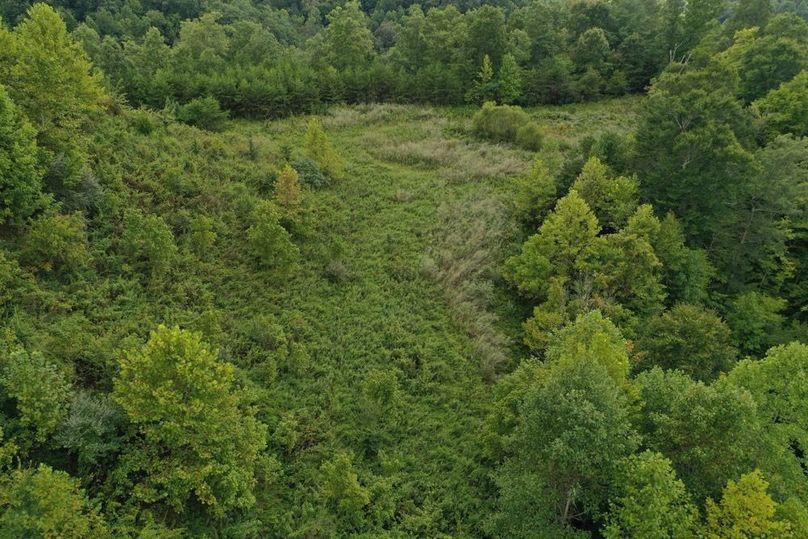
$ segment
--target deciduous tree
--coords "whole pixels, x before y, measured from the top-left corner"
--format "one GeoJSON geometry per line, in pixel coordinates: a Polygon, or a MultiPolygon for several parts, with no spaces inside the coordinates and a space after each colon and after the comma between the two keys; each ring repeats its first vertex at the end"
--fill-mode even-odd
{"type": "Polygon", "coordinates": [[[113,398],[123,408],[137,435],[130,443],[120,465],[120,473],[131,474],[134,485],[133,497],[144,503],[162,503],[177,513],[185,511],[193,498],[215,516],[222,516],[231,509],[251,507],[254,503],[255,468],[266,441],[266,427],[256,419],[255,412],[244,400],[235,386],[235,368],[230,364],[222,362],[202,340],[201,335],[159,325],[141,351],[127,353],[121,359],[119,372],[114,383],[113,398]]]}

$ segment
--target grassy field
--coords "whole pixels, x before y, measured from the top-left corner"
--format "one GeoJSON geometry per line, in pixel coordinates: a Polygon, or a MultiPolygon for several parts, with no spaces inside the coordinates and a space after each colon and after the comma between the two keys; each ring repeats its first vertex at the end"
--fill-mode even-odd
{"type": "MultiPolygon", "coordinates": [[[[273,382],[270,425],[289,424],[313,437],[310,447],[288,454],[286,484],[295,499],[318,490],[307,476],[329,452],[341,447],[351,452],[361,483],[373,491],[368,511],[378,514],[378,527],[433,537],[444,531],[459,536],[475,534],[491,492],[490,478],[478,476],[483,455],[480,428],[491,398],[490,384],[498,373],[509,370],[520,355],[519,324],[525,315],[498,281],[498,266],[524,235],[509,213],[513,179],[529,167],[535,155],[517,148],[476,141],[469,134],[471,111],[383,105],[336,109],[323,120],[330,138],[347,162],[347,178],[327,189],[308,193],[308,220],[312,227],[302,242],[303,262],[290,283],[269,300],[283,311],[298,313],[304,322],[311,367],[293,375],[280,374],[273,382]]],[[[549,145],[564,153],[596,129],[624,131],[631,126],[638,101],[628,99],[604,103],[530,110],[547,130],[549,145]]],[[[234,132],[250,139],[270,161],[283,146],[300,147],[306,119],[299,118],[265,124],[241,123],[234,132]]],[[[305,515],[305,508],[290,528],[315,533],[324,516],[305,515]]],[[[244,290],[246,308],[257,291],[244,290]]]]}

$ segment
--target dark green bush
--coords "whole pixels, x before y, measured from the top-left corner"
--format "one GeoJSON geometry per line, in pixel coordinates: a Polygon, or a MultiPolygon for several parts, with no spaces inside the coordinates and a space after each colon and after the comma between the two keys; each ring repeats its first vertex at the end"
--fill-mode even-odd
{"type": "Polygon", "coordinates": [[[204,97],[191,100],[186,104],[179,107],[176,112],[176,116],[179,121],[194,126],[210,131],[218,131],[222,129],[228,117],[228,113],[220,108],[219,102],[214,97],[204,97]]]}
{"type": "Polygon", "coordinates": [[[330,184],[330,180],[321,170],[315,161],[305,157],[293,162],[292,166],[298,173],[302,183],[314,189],[318,189],[326,187],[330,184]]]}
{"type": "Polygon", "coordinates": [[[156,121],[151,113],[143,109],[131,110],[127,115],[127,118],[129,125],[142,135],[150,135],[156,126],[156,121]]]}

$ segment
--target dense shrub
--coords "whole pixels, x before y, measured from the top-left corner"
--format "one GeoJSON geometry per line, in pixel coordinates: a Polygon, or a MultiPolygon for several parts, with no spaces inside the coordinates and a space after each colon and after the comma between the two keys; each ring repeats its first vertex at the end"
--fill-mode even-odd
{"type": "Polygon", "coordinates": [[[201,128],[210,131],[218,131],[222,129],[228,117],[228,113],[220,108],[219,102],[214,97],[203,97],[192,100],[186,104],[179,107],[176,112],[177,119],[187,124],[201,128]]]}
{"type": "Polygon", "coordinates": [[[132,268],[138,272],[149,273],[153,277],[161,276],[168,270],[177,253],[177,249],[172,232],[162,217],[155,215],[149,215],[137,210],[127,211],[124,220],[124,233],[122,241],[122,250],[132,268]]]}
{"type": "Polygon", "coordinates": [[[515,142],[524,149],[532,151],[538,151],[541,149],[544,135],[543,130],[539,124],[535,122],[529,122],[518,129],[516,133],[515,142]]]}
{"type": "Polygon", "coordinates": [[[21,255],[21,260],[26,264],[45,271],[58,270],[65,271],[77,268],[88,259],[87,241],[85,231],[85,222],[83,216],[79,213],[64,215],[50,213],[41,216],[32,222],[30,227],[23,239],[21,255]]]}
{"type": "Polygon", "coordinates": [[[304,157],[293,162],[292,167],[298,171],[299,176],[302,183],[314,189],[318,189],[326,187],[330,184],[330,180],[323,172],[314,160],[304,157]]]}
{"type": "Polygon", "coordinates": [[[472,128],[476,135],[498,142],[512,142],[516,140],[518,130],[528,123],[528,115],[520,107],[504,105],[498,106],[491,102],[486,102],[480,111],[475,114],[472,121],[472,128]]]}

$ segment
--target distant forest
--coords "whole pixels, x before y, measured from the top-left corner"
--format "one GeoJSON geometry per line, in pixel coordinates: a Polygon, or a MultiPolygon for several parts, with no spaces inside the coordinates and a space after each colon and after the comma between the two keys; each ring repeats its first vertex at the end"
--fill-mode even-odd
{"type": "MultiPolygon", "coordinates": [[[[606,2],[543,2],[398,4],[386,1],[364,3],[175,1],[167,2],[110,0],[97,2],[51,2],[106,77],[111,90],[123,94],[131,105],[162,107],[171,100],[181,103],[209,95],[234,116],[261,117],[317,112],[330,103],[394,102],[453,105],[491,100],[526,106],[567,103],[640,92],[671,62],[690,59],[704,38],[724,48],[738,29],[764,26],[772,17],[785,13],[808,18],[808,7],[799,3],[744,0],[733,4],[722,0],[683,1],[617,0],[606,2]]],[[[9,25],[20,21],[29,5],[25,2],[4,2],[0,14],[9,25]]],[[[759,44],[750,56],[789,54],[789,46],[771,41],[759,44]]]]}

